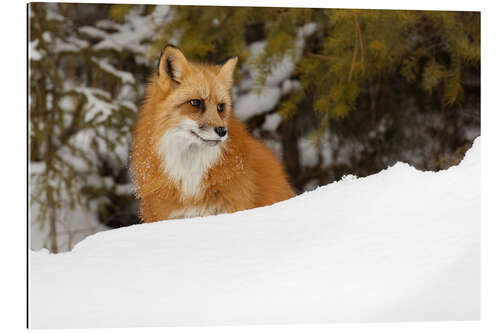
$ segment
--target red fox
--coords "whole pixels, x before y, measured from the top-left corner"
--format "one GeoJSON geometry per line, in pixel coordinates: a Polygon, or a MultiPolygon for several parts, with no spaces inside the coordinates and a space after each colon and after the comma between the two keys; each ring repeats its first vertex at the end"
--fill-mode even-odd
{"type": "Polygon", "coordinates": [[[250,135],[242,122],[238,120],[233,111],[231,89],[233,81],[233,72],[237,63],[237,57],[232,57],[222,65],[208,65],[188,61],[178,48],[168,44],[161,53],[157,71],[152,77],[146,91],[146,96],[134,134],[131,156],[132,170],[137,195],[140,200],[140,217],[145,222],[229,213],[267,205],[291,198],[294,194],[281,163],[271,150],[250,135]]]}

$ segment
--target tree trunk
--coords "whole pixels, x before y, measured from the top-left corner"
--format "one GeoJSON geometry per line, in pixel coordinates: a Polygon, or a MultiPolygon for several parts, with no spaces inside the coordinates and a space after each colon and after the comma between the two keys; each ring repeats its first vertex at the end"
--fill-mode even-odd
{"type": "Polygon", "coordinates": [[[51,192],[48,199],[49,203],[50,217],[50,227],[49,236],[51,245],[50,246],[50,251],[53,253],[58,253],[57,237],[56,216],[56,209],[53,200],[51,192]]]}

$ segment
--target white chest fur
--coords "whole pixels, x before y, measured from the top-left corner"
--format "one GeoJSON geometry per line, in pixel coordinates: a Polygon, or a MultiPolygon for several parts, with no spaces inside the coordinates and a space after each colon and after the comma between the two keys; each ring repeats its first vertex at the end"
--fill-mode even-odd
{"type": "Polygon", "coordinates": [[[204,187],[202,182],[206,173],[221,156],[221,150],[220,145],[212,146],[207,145],[201,142],[188,132],[195,122],[187,121],[165,132],[159,144],[159,154],[162,158],[165,171],[177,184],[181,190],[183,196],[187,198],[193,198],[202,195],[204,191],[204,187]]]}

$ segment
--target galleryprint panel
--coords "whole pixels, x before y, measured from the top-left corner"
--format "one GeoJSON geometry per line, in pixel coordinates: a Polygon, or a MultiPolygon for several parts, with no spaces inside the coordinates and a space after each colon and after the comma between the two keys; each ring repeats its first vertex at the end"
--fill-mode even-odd
{"type": "Polygon", "coordinates": [[[28,6],[29,36],[29,214],[30,218],[29,325],[33,328],[69,328],[406,321],[478,320],[480,316],[480,41],[480,12],[188,6],[114,4],[32,3],[28,6]]]}

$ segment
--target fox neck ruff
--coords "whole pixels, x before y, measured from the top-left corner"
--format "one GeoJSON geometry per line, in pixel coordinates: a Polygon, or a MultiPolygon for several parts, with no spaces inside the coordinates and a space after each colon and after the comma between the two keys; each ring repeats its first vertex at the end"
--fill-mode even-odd
{"type": "Polygon", "coordinates": [[[159,155],[162,159],[164,171],[176,185],[179,189],[181,194],[181,198],[197,199],[202,196],[205,190],[203,180],[206,173],[221,157],[224,143],[220,143],[215,145],[211,145],[204,143],[187,131],[181,127],[172,128],[165,132],[159,143],[158,150],[159,155]]]}

